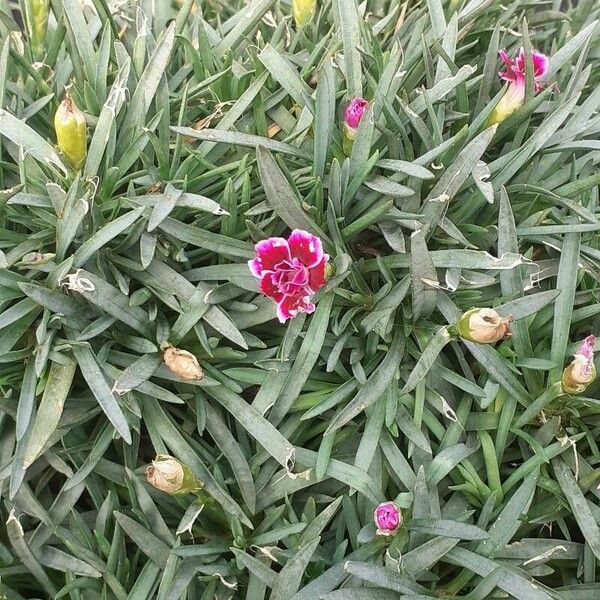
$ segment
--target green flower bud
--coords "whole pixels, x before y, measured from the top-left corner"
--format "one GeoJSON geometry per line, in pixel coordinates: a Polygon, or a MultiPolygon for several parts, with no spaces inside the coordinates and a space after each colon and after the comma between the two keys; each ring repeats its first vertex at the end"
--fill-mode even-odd
{"type": "Polygon", "coordinates": [[[32,252],[23,256],[21,260],[21,265],[35,265],[35,266],[49,263],[51,261],[55,258],[55,253],[50,253],[32,252]]]}
{"type": "Polygon", "coordinates": [[[32,43],[32,47],[36,56],[42,55],[44,41],[46,34],[49,12],[49,0],[27,0],[26,13],[26,19],[28,32],[32,43]]]}
{"type": "Polygon", "coordinates": [[[173,495],[182,495],[197,492],[203,488],[202,482],[196,478],[191,469],[173,457],[166,455],[158,455],[146,469],[145,474],[148,482],[154,487],[166,493],[173,495]]]}
{"type": "Polygon", "coordinates": [[[87,131],[85,118],[83,112],[79,110],[72,98],[67,94],[61,103],[55,115],[54,122],[55,130],[59,149],[68,160],[71,165],[75,170],[79,170],[85,160],[87,153],[87,131]]]}
{"type": "Polygon", "coordinates": [[[509,325],[513,317],[501,317],[495,310],[488,308],[473,308],[463,314],[455,327],[459,336],[469,341],[481,344],[491,344],[504,339],[511,335],[509,325]]]}
{"type": "Polygon", "coordinates": [[[325,282],[329,281],[333,276],[335,273],[335,269],[331,262],[327,262],[325,266],[324,273],[324,278],[325,282]]]}
{"type": "Polygon", "coordinates": [[[293,12],[295,23],[298,28],[302,27],[310,21],[315,11],[316,4],[316,0],[293,0],[293,12]]]}
{"type": "Polygon", "coordinates": [[[510,84],[506,91],[492,112],[488,120],[488,126],[501,123],[506,119],[523,104],[525,96],[525,89],[524,85],[514,85],[510,84]]]}

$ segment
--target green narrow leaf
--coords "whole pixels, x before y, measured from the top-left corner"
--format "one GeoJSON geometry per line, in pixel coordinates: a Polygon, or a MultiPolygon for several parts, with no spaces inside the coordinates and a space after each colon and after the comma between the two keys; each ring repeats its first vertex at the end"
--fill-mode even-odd
{"type": "Polygon", "coordinates": [[[121,408],[117,402],[102,373],[91,350],[87,347],[73,345],[73,352],[84,378],[99,404],[109,420],[127,444],[131,444],[132,440],[129,426],[121,408]]]}
{"type": "Polygon", "coordinates": [[[73,267],[75,268],[84,266],[89,259],[103,247],[120,234],[129,230],[143,213],[144,208],[139,208],[128,212],[107,224],[98,231],[76,250],[73,256],[73,267]]]}
{"type": "Polygon", "coordinates": [[[62,0],[63,12],[74,42],[77,51],[85,68],[85,73],[93,88],[95,84],[94,77],[95,79],[96,54],[93,46],[91,33],[84,16],[82,5],[74,0],[62,0]]]}
{"type": "Polygon", "coordinates": [[[442,38],[442,37],[446,31],[446,21],[441,0],[427,0],[429,17],[431,22],[433,33],[437,39],[442,38]]]}
{"type": "Polygon", "coordinates": [[[332,141],[335,116],[335,83],[333,69],[331,64],[328,60],[320,72],[316,90],[315,113],[314,122],[313,173],[315,176],[323,178],[329,149],[332,141]]]}
{"type": "Polygon", "coordinates": [[[429,372],[432,368],[439,354],[442,350],[452,339],[447,327],[443,327],[438,330],[419,357],[417,363],[411,372],[404,386],[400,392],[401,395],[407,394],[413,391],[420,382],[429,372]]]}
{"type": "Polygon", "coordinates": [[[76,363],[70,360],[65,364],[52,361],[46,384],[28,441],[27,450],[24,461],[24,466],[27,467],[33,463],[42,451],[57,427],[64,409],[64,405],[69,393],[76,370],[76,363]]]}
{"type": "Polygon", "coordinates": [[[575,292],[577,287],[577,281],[580,251],[580,245],[581,233],[569,233],[564,236],[556,285],[556,289],[561,291],[560,295],[555,302],[550,359],[556,365],[551,371],[549,377],[550,382],[556,382],[561,378],[568,344],[575,292]]]}
{"type": "Polygon", "coordinates": [[[167,545],[141,525],[131,518],[115,510],[114,515],[119,525],[134,542],[139,549],[158,566],[164,569],[168,560],[170,549],[167,545]]]}
{"type": "Polygon", "coordinates": [[[490,143],[498,127],[494,125],[481,133],[476,137],[460,152],[452,163],[444,172],[423,203],[423,211],[429,225],[431,235],[446,210],[448,203],[452,200],[475,167],[490,143]]]}
{"type": "Polygon", "coordinates": [[[558,457],[552,460],[552,464],[557,477],[557,481],[564,494],[576,520],[580,530],[586,541],[596,558],[600,558],[600,529],[587,501],[578,484],[571,470],[562,458],[558,457]]]}
{"type": "Polygon", "coordinates": [[[376,401],[385,391],[392,380],[396,375],[397,370],[404,353],[404,342],[403,335],[397,331],[394,337],[387,353],[381,363],[356,395],[344,409],[337,414],[330,423],[325,434],[332,433],[347,423],[376,401]]]}
{"type": "Polygon", "coordinates": [[[299,395],[319,356],[327,331],[334,298],[334,294],[330,293],[324,295],[319,301],[315,312],[311,318],[309,327],[282,390],[270,412],[269,421],[276,426],[281,422],[299,395]]]}
{"type": "Polygon", "coordinates": [[[230,463],[235,478],[238,483],[242,496],[251,513],[254,513],[256,508],[256,491],[254,482],[250,468],[241,448],[229,430],[226,424],[215,410],[207,402],[205,406],[206,414],[206,425],[209,432],[214,440],[230,463]]]}
{"type": "Polygon", "coordinates": [[[314,112],[313,102],[310,89],[298,76],[291,63],[272,46],[266,43],[258,58],[269,71],[274,79],[283,87],[299,106],[305,106],[314,112]]]}
{"type": "Polygon", "coordinates": [[[270,152],[258,146],[256,150],[260,177],[268,202],[285,224],[292,229],[296,228],[311,232],[319,237],[325,243],[331,243],[329,239],[323,232],[304,211],[298,197],[283,174],[279,166],[270,152]]]}
{"type": "Polygon", "coordinates": [[[509,543],[521,525],[521,519],[523,515],[526,515],[533,499],[539,474],[539,469],[535,469],[530,475],[525,478],[523,482],[504,506],[496,519],[488,531],[489,538],[481,542],[477,547],[477,552],[485,556],[492,557],[496,555],[505,545],[509,543]]]}
{"type": "Polygon", "coordinates": [[[271,593],[270,600],[285,600],[290,598],[290,594],[295,594],[300,586],[304,572],[305,571],[312,556],[320,542],[320,536],[303,546],[299,548],[297,552],[292,559],[287,562],[280,572],[271,593]]]}
{"type": "Polygon", "coordinates": [[[426,230],[422,228],[414,232],[411,236],[411,271],[412,287],[413,309],[413,320],[416,321],[421,317],[429,317],[435,308],[437,300],[437,293],[438,277],[434,267],[427,247],[426,236],[426,230]]]}
{"type": "Polygon", "coordinates": [[[350,99],[362,96],[362,74],[361,57],[359,49],[361,45],[359,22],[359,16],[355,0],[334,0],[333,5],[333,9],[337,17],[344,53],[344,73],[347,85],[347,97],[350,99]]]}
{"type": "Polygon", "coordinates": [[[53,147],[28,125],[5,110],[0,110],[0,134],[6,137],[19,147],[23,148],[24,154],[29,154],[44,164],[56,166],[66,174],[67,170],[61,159],[53,147]]]}

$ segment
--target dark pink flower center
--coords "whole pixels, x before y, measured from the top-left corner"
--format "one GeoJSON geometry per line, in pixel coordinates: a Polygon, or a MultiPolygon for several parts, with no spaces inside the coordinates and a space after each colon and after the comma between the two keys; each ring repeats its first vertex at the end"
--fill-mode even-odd
{"type": "Polygon", "coordinates": [[[394,506],[389,505],[380,506],[377,510],[377,519],[378,527],[383,530],[392,530],[398,527],[399,523],[399,516],[397,508],[394,506]]]}
{"type": "Polygon", "coordinates": [[[289,296],[300,294],[306,295],[307,291],[306,288],[309,281],[309,270],[297,257],[290,260],[285,260],[276,265],[272,277],[272,282],[284,295],[289,296]]]}

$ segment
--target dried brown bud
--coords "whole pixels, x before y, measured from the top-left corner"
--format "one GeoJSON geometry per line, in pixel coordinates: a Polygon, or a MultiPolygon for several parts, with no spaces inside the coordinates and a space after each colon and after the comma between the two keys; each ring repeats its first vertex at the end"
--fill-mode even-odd
{"type": "Polygon", "coordinates": [[[145,472],[147,480],[152,486],[166,493],[175,495],[180,494],[186,494],[197,491],[202,489],[203,485],[195,476],[188,467],[169,455],[158,455],[147,468],[145,472]]]}
{"type": "Polygon", "coordinates": [[[194,355],[187,351],[176,348],[172,346],[168,346],[164,351],[163,358],[165,363],[170,370],[177,375],[185,379],[194,380],[198,380],[203,378],[204,374],[197,359],[194,355]]]}
{"type": "Polygon", "coordinates": [[[457,329],[460,336],[466,340],[481,344],[491,344],[509,337],[511,334],[509,325],[513,317],[501,317],[495,310],[488,308],[473,308],[462,315],[457,325],[457,329]]]}
{"type": "Polygon", "coordinates": [[[158,455],[151,465],[147,467],[145,472],[148,482],[156,488],[167,493],[177,493],[183,485],[184,475],[184,471],[181,463],[172,457],[165,455],[158,455]]]}

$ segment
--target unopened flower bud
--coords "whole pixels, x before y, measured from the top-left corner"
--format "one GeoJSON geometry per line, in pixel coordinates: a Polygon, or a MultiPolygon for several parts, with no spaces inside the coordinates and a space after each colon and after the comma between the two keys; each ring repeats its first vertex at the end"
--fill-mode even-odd
{"type": "Polygon", "coordinates": [[[523,104],[525,96],[525,90],[524,86],[517,86],[509,85],[507,89],[493,110],[488,120],[488,125],[499,124],[505,120],[523,104]]]}
{"type": "Polygon", "coordinates": [[[495,310],[488,308],[473,308],[463,314],[460,319],[457,325],[457,330],[460,337],[469,341],[481,344],[492,344],[498,341],[505,339],[511,335],[509,326],[512,320],[512,316],[506,317],[501,317],[495,310]]]}
{"type": "Polygon", "coordinates": [[[307,24],[311,19],[315,11],[316,0],[293,0],[293,13],[295,22],[297,27],[300,28],[307,24]]]}
{"type": "Polygon", "coordinates": [[[335,273],[335,269],[331,262],[327,262],[325,265],[324,272],[324,281],[326,282],[330,280],[332,278],[335,273]]]}
{"type": "Polygon", "coordinates": [[[67,94],[59,106],[54,119],[54,124],[59,148],[74,169],[77,170],[83,165],[87,154],[87,131],[85,118],[83,113],[77,106],[71,97],[67,94]]]}
{"type": "Polygon", "coordinates": [[[392,501],[380,504],[374,511],[374,520],[377,527],[377,535],[383,535],[388,536],[394,534],[399,529],[402,524],[403,520],[402,514],[400,510],[392,501]]]}
{"type": "Polygon", "coordinates": [[[578,394],[584,392],[587,388],[596,378],[596,368],[594,362],[594,350],[596,339],[592,334],[586,338],[574,356],[574,360],[564,369],[562,379],[562,388],[564,392],[571,394],[578,394]]]}
{"type": "Polygon", "coordinates": [[[344,117],[344,124],[345,134],[348,139],[353,140],[356,136],[360,123],[363,117],[364,113],[368,106],[368,101],[360,97],[355,97],[348,105],[345,110],[344,117]]]}
{"type": "MultiPolygon", "coordinates": [[[[502,122],[523,105],[526,93],[526,61],[525,52],[522,47],[516,59],[511,58],[505,50],[500,50],[499,54],[505,66],[505,70],[499,73],[501,79],[508,82],[508,87],[491,114],[488,123],[490,125],[502,122]]],[[[531,55],[534,79],[534,93],[538,92],[545,86],[538,80],[547,74],[549,66],[548,57],[534,50],[531,55]]]]}
{"type": "Polygon", "coordinates": [[[45,264],[51,261],[55,258],[55,254],[51,253],[31,252],[23,256],[21,260],[22,265],[40,265],[45,264]]]}
{"type": "Polygon", "coordinates": [[[148,482],[154,487],[166,493],[173,495],[179,495],[186,494],[198,491],[203,488],[202,482],[199,481],[188,467],[169,455],[158,455],[146,469],[145,474],[148,482]]]}
{"type": "Polygon", "coordinates": [[[26,13],[27,28],[31,41],[34,54],[40,56],[43,50],[43,45],[46,34],[49,12],[49,0],[27,0],[26,13]]]}
{"type": "Polygon", "coordinates": [[[173,373],[185,379],[194,380],[198,380],[203,378],[204,374],[197,359],[194,355],[187,351],[176,348],[172,346],[168,346],[164,351],[163,358],[166,365],[173,373]]]}
{"type": "Polygon", "coordinates": [[[12,48],[11,49],[19,56],[24,56],[25,50],[23,39],[23,34],[19,31],[12,31],[9,33],[9,37],[12,48]]]}

